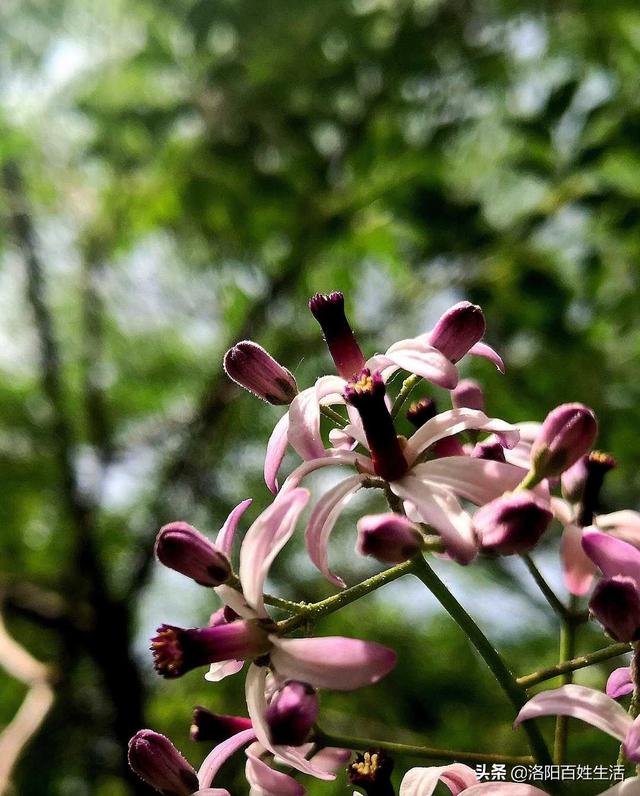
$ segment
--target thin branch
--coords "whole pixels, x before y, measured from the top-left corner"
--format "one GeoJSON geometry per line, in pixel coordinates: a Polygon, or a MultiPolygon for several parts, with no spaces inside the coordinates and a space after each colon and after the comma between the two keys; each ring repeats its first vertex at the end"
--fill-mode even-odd
{"type": "Polygon", "coordinates": [[[555,665],[517,678],[518,685],[528,689],[540,683],[562,675],[568,672],[572,672],[610,659],[632,651],[629,643],[617,643],[596,651],[555,665]]]}

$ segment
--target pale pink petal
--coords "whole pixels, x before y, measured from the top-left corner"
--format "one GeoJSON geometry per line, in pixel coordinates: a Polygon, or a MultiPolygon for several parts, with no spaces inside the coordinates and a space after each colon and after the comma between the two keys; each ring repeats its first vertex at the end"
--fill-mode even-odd
{"type": "Polygon", "coordinates": [[[417,478],[438,483],[477,505],[482,505],[499,497],[506,491],[512,491],[524,478],[526,471],[512,465],[496,461],[460,456],[455,456],[434,460],[417,465],[412,468],[411,474],[417,478]]]}
{"type": "Polygon", "coordinates": [[[501,373],[505,374],[505,366],[503,360],[495,350],[484,342],[478,342],[471,347],[467,353],[471,355],[485,358],[492,362],[501,373]]]}
{"type": "Polygon", "coordinates": [[[374,474],[373,466],[371,460],[367,457],[357,453],[332,449],[327,449],[326,456],[310,461],[304,462],[293,471],[282,485],[282,493],[298,486],[306,476],[318,469],[330,466],[348,465],[354,467],[360,472],[374,474]]]}
{"type": "Polygon", "coordinates": [[[632,722],[628,730],[623,743],[623,749],[625,757],[630,761],[636,763],[640,763],[640,718],[635,718],[632,722]]]}
{"type": "Polygon", "coordinates": [[[631,668],[627,666],[615,669],[610,675],[607,681],[606,688],[606,693],[609,697],[617,699],[630,693],[635,689],[631,675],[631,668]]]}
{"type": "Polygon", "coordinates": [[[574,523],[575,515],[574,508],[566,500],[556,497],[551,497],[550,502],[550,506],[555,518],[565,526],[569,525],[574,523]]]}
{"type": "Polygon", "coordinates": [[[198,791],[194,792],[193,796],[230,796],[229,792],[225,789],[215,788],[205,788],[203,789],[198,789],[198,791]]]}
{"type": "Polygon", "coordinates": [[[311,756],[311,759],[314,765],[318,768],[329,771],[336,771],[348,762],[351,757],[352,753],[350,749],[346,749],[333,747],[325,747],[311,756]]]}
{"type": "Polygon", "coordinates": [[[246,499],[240,503],[232,510],[218,534],[216,540],[216,545],[227,557],[231,557],[235,535],[240,518],[246,510],[252,504],[252,499],[246,499]]]}
{"type": "MultiPolygon", "coordinates": [[[[244,596],[243,593],[223,583],[221,586],[213,588],[214,590],[223,603],[234,611],[235,614],[244,619],[256,619],[260,616],[256,610],[249,605],[244,596]]],[[[223,621],[226,622],[227,620],[223,612],[223,621]]]]}
{"type": "Polygon", "coordinates": [[[258,743],[246,750],[247,760],[245,771],[247,780],[251,788],[257,788],[259,793],[265,796],[302,796],[305,791],[304,787],[294,779],[286,774],[276,771],[260,759],[259,753],[262,748],[258,743]]]}
{"type": "Polygon", "coordinates": [[[600,691],[577,685],[566,685],[559,688],[538,694],[526,703],[519,713],[514,723],[516,725],[528,719],[551,715],[564,715],[580,719],[605,732],[620,741],[624,740],[633,721],[620,705],[600,691]]]}
{"type": "Polygon", "coordinates": [[[267,486],[274,495],[278,490],[277,475],[286,451],[288,443],[289,419],[287,412],[278,422],[274,428],[268,442],[264,465],[264,479],[267,486]]]}
{"type": "Polygon", "coordinates": [[[394,344],[387,350],[385,357],[399,367],[424,378],[437,385],[447,389],[453,389],[458,381],[458,372],[455,366],[442,353],[432,346],[417,338],[401,340],[394,344]]]}
{"type": "Polygon", "coordinates": [[[440,439],[457,434],[470,429],[475,429],[494,433],[505,447],[512,448],[518,443],[519,433],[515,426],[498,419],[491,419],[481,411],[464,408],[446,411],[437,415],[426,423],[411,436],[404,450],[407,461],[411,464],[419,454],[440,439]]]}
{"type": "Polygon", "coordinates": [[[606,514],[598,515],[594,521],[594,525],[598,528],[609,533],[617,538],[635,546],[640,548],[640,513],[630,510],[622,510],[606,514]]]}
{"type": "Polygon", "coordinates": [[[259,516],[247,532],[241,547],[239,573],[246,602],[262,615],[267,616],[264,606],[263,587],[272,562],[293,533],[299,516],[309,500],[310,494],[308,490],[300,488],[288,491],[277,496],[273,503],[259,516]]]}
{"type": "Polygon", "coordinates": [[[613,577],[617,575],[629,576],[640,584],[640,551],[635,547],[608,534],[597,531],[591,528],[584,530],[582,541],[584,551],[601,570],[606,577],[613,577]]]}
{"type": "Polygon", "coordinates": [[[476,785],[464,791],[464,796],[494,796],[494,794],[500,794],[500,796],[550,796],[547,792],[533,786],[519,783],[503,782],[493,782],[476,785]]]}
{"type": "Polygon", "coordinates": [[[330,570],[328,560],[328,544],[330,535],[339,516],[344,507],[356,491],[361,487],[363,476],[356,475],[350,477],[339,483],[320,498],[313,510],[309,520],[305,534],[305,541],[311,560],[327,579],[338,587],[345,587],[344,581],[330,570]]]}
{"type": "Polygon", "coordinates": [[[289,409],[289,427],[288,438],[291,445],[301,458],[306,461],[324,456],[324,447],[320,432],[320,410],[315,386],[304,390],[293,399],[289,409]]]}
{"type": "Polygon", "coordinates": [[[198,772],[198,781],[201,788],[206,788],[210,787],[216,774],[222,765],[236,752],[244,746],[252,742],[256,739],[256,735],[253,729],[247,729],[236,734],[214,747],[204,760],[198,772]]]}
{"type": "Polygon", "coordinates": [[[237,673],[244,667],[244,660],[230,660],[211,664],[209,671],[204,676],[205,679],[210,682],[219,682],[229,676],[231,676],[237,673]]]}
{"type": "Polygon", "coordinates": [[[598,796],[640,796],[640,777],[636,776],[619,783],[603,792],[598,796]]]}
{"type": "Polygon", "coordinates": [[[455,763],[447,766],[420,767],[410,769],[405,775],[400,786],[399,796],[431,796],[440,780],[446,785],[454,796],[476,784],[478,780],[474,770],[465,765],[455,763]]]}
{"type": "Polygon", "coordinates": [[[350,430],[350,426],[348,426],[343,429],[336,428],[329,430],[329,439],[334,449],[350,451],[354,449],[358,442],[349,432],[350,430]]]}
{"type": "Polygon", "coordinates": [[[262,746],[276,755],[287,765],[291,766],[302,772],[324,780],[334,780],[336,775],[316,767],[304,757],[300,750],[290,746],[276,746],[270,743],[268,726],[266,720],[267,702],[265,692],[267,669],[251,664],[246,679],[245,690],[247,706],[257,739],[262,746]]]}
{"type": "Polygon", "coordinates": [[[411,501],[422,521],[433,527],[442,537],[447,553],[459,563],[467,564],[477,555],[478,545],[471,517],[462,507],[454,495],[435,483],[423,481],[409,475],[390,484],[392,491],[404,500],[411,501]]]}
{"type": "Polygon", "coordinates": [[[395,666],[397,657],[394,651],[377,643],[342,637],[328,637],[293,639],[282,639],[275,636],[270,636],[273,646],[271,661],[280,676],[307,682],[317,688],[326,688],[342,691],[349,691],[375,683],[391,671],[395,666]]]}
{"type": "Polygon", "coordinates": [[[566,587],[571,594],[578,596],[584,596],[589,590],[592,584],[596,570],[595,565],[583,550],[582,544],[583,528],[570,524],[565,527],[562,539],[562,553],[564,580],[566,587]]]}

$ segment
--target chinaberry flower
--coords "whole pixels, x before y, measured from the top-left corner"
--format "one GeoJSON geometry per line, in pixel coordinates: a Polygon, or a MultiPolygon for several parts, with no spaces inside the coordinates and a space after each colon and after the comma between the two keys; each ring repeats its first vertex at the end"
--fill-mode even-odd
{"type": "Polygon", "coordinates": [[[238,343],[226,352],[223,363],[225,371],[232,380],[259,398],[275,405],[289,405],[298,392],[296,381],[292,374],[275,360],[266,350],[254,342],[250,341],[243,341],[238,343]]]}
{"type": "Polygon", "coordinates": [[[189,577],[201,585],[211,587],[217,586],[227,581],[231,573],[231,567],[228,557],[200,532],[185,522],[174,522],[162,527],[156,539],[155,550],[156,558],[164,565],[189,577]]]}
{"type": "Polygon", "coordinates": [[[143,780],[161,793],[179,796],[189,796],[199,789],[198,776],[193,768],[166,737],[149,729],[141,730],[130,740],[128,750],[128,759],[131,769],[143,780]]]}
{"type": "Polygon", "coordinates": [[[317,691],[307,683],[293,680],[287,682],[274,693],[268,705],[265,716],[269,729],[270,739],[273,744],[299,746],[305,742],[318,716],[319,705],[317,691]]]}
{"type": "Polygon", "coordinates": [[[481,507],[475,514],[473,520],[482,547],[485,551],[502,555],[508,555],[527,552],[534,548],[548,527],[553,517],[548,504],[529,491],[524,490],[519,492],[504,495],[481,507]]]}
{"type": "Polygon", "coordinates": [[[365,556],[371,556],[382,562],[389,563],[400,563],[413,557],[422,549],[424,540],[422,535],[413,523],[404,516],[391,512],[378,515],[367,515],[359,519],[357,523],[358,536],[356,546],[356,553],[365,556]]]}
{"type": "Polygon", "coordinates": [[[597,421],[592,410],[579,403],[559,405],[547,415],[533,444],[531,451],[531,467],[539,477],[551,477],[560,475],[591,448],[597,433],[597,421]]]}
{"type": "Polygon", "coordinates": [[[530,785],[510,782],[493,782],[480,783],[475,771],[464,764],[455,763],[450,765],[414,768],[410,769],[404,776],[400,786],[399,796],[432,796],[439,782],[447,787],[453,796],[460,794],[467,796],[494,796],[498,793],[502,796],[549,796],[546,792],[530,785]]]}

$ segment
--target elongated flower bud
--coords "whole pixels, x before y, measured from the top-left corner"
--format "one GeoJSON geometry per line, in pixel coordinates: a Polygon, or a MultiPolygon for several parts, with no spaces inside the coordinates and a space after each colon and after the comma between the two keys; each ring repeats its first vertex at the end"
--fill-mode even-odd
{"type": "Polygon", "coordinates": [[[531,452],[531,462],[534,470],[540,477],[549,477],[558,476],[575,462],[591,448],[597,433],[597,422],[593,411],[580,403],[559,405],[547,415],[533,444],[531,452]]]}
{"type": "Polygon", "coordinates": [[[338,372],[345,380],[350,380],[365,367],[365,359],[353,333],[345,314],[344,307],[344,295],[340,292],[333,292],[327,295],[316,293],[309,301],[309,308],[321,327],[328,348],[338,372]]]}
{"type": "Polygon", "coordinates": [[[424,398],[417,402],[412,403],[406,413],[406,417],[416,428],[420,428],[437,414],[436,402],[430,398],[424,398]]]}
{"type": "Polygon", "coordinates": [[[544,502],[528,491],[523,491],[497,498],[479,509],[474,516],[473,521],[483,549],[488,552],[505,555],[527,552],[535,546],[551,522],[553,515],[544,502]]]}
{"type": "Polygon", "coordinates": [[[209,587],[219,586],[227,581],[231,573],[231,566],[227,556],[202,534],[186,522],[174,522],[163,527],[158,534],[155,545],[155,555],[162,564],[192,579],[201,585],[209,587]]]}
{"type": "Polygon", "coordinates": [[[467,408],[482,411],[484,411],[485,407],[484,394],[482,388],[478,382],[472,379],[465,379],[460,381],[454,389],[451,394],[452,401],[454,408],[467,408]]]}
{"type": "Polygon", "coordinates": [[[429,344],[436,348],[452,362],[456,363],[483,337],[486,327],[484,316],[481,308],[466,301],[462,301],[453,306],[443,314],[429,335],[429,344]]]}
{"type": "Polygon", "coordinates": [[[621,575],[601,580],[596,586],[589,604],[590,610],[611,637],[618,641],[623,642],[637,641],[640,637],[640,593],[633,578],[621,575]]]}
{"type": "Polygon", "coordinates": [[[419,531],[406,517],[392,512],[383,514],[363,516],[357,523],[358,536],[356,550],[360,555],[371,556],[382,562],[389,563],[400,563],[411,558],[422,549],[423,541],[422,535],[419,531]]]}
{"type": "Polygon", "coordinates": [[[269,645],[267,634],[255,621],[236,621],[226,624],[222,624],[211,627],[184,629],[169,625],[161,625],[157,630],[157,636],[152,639],[151,649],[153,653],[155,669],[166,678],[179,677],[192,669],[212,663],[230,660],[240,660],[256,657],[268,651],[269,645]]]}
{"type": "Polygon", "coordinates": [[[249,718],[235,716],[216,714],[201,706],[195,706],[190,729],[190,736],[193,741],[205,741],[215,743],[220,743],[238,733],[251,728],[253,724],[249,718]]]}
{"type": "Polygon", "coordinates": [[[597,508],[600,493],[604,480],[605,475],[616,466],[615,459],[608,454],[597,451],[592,451],[587,455],[581,457],[561,475],[562,495],[570,502],[580,505],[577,520],[578,524],[584,527],[592,524],[594,514],[597,508]]]}
{"type": "Polygon", "coordinates": [[[297,384],[293,375],[273,358],[266,350],[256,343],[251,341],[243,341],[230,348],[225,355],[223,364],[226,374],[235,382],[259,398],[275,405],[289,405],[298,392],[297,384]]]}
{"type": "Polygon", "coordinates": [[[350,764],[347,770],[348,779],[350,783],[362,789],[369,796],[394,796],[394,791],[391,781],[391,776],[395,762],[383,751],[376,749],[370,749],[363,753],[356,755],[354,762],[350,764]]]}
{"type": "Polygon", "coordinates": [[[471,453],[471,457],[487,460],[505,462],[506,460],[503,446],[497,441],[488,441],[486,440],[477,444],[471,453]]]}
{"type": "Polygon", "coordinates": [[[304,743],[317,718],[319,706],[317,693],[313,687],[306,683],[298,681],[289,681],[275,693],[270,702],[266,712],[266,719],[269,729],[271,742],[275,745],[286,745],[299,746],[304,743]]]}
{"type": "Polygon", "coordinates": [[[385,402],[385,385],[379,372],[372,374],[367,368],[360,372],[359,380],[348,383],[344,391],[344,397],[347,403],[355,407],[360,415],[370,451],[375,473],[389,482],[401,477],[407,471],[408,466],[400,445],[391,416],[385,402]]]}
{"type": "Polygon", "coordinates": [[[128,761],[131,768],[141,779],[165,796],[189,796],[199,789],[198,779],[194,769],[177,750],[167,737],[148,729],[138,731],[131,739],[128,748],[128,761]]]}

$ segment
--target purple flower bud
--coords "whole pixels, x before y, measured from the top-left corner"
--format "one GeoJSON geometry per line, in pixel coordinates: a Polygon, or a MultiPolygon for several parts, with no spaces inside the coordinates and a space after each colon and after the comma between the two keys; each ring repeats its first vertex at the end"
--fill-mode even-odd
{"type": "Polygon", "coordinates": [[[452,401],[454,408],[467,408],[482,411],[485,409],[484,395],[482,388],[478,382],[472,379],[465,379],[460,381],[451,393],[452,401]]]}
{"type": "Polygon", "coordinates": [[[610,578],[605,578],[598,583],[595,588],[589,604],[590,610],[603,626],[606,632],[614,639],[621,642],[637,641],[640,637],[640,593],[634,578],[620,575],[610,578]]]}
{"type": "Polygon", "coordinates": [[[424,398],[419,401],[412,403],[406,413],[407,419],[417,428],[421,427],[436,415],[437,409],[435,401],[430,398],[424,398]]]}
{"type": "Polygon", "coordinates": [[[361,788],[369,796],[393,796],[395,792],[391,780],[394,762],[383,750],[370,749],[361,754],[357,754],[354,762],[350,764],[347,770],[348,780],[351,784],[361,788]]]}
{"type": "Polygon", "coordinates": [[[484,335],[486,327],[484,316],[481,308],[466,301],[462,301],[453,306],[443,314],[429,335],[429,343],[443,354],[453,363],[459,361],[484,335]]]}
{"type": "Polygon", "coordinates": [[[438,440],[432,445],[432,451],[434,458],[443,458],[455,456],[464,456],[465,454],[464,447],[456,436],[449,436],[438,440]]]}
{"type": "Polygon", "coordinates": [[[186,522],[175,522],[164,526],[159,532],[155,544],[155,555],[162,564],[192,579],[203,586],[214,587],[226,582],[231,574],[231,566],[227,556],[202,534],[186,522]]]}
{"type": "Polygon", "coordinates": [[[597,422],[593,411],[580,403],[559,405],[547,415],[533,444],[531,452],[531,462],[536,473],[543,477],[558,476],[575,462],[591,448],[597,433],[597,422]]]}
{"type": "Polygon", "coordinates": [[[230,623],[217,625],[213,627],[184,629],[169,625],[161,625],[157,630],[157,636],[152,639],[151,649],[154,657],[154,665],[158,673],[167,678],[176,678],[195,668],[222,661],[254,658],[267,652],[270,646],[267,633],[254,621],[235,621],[230,623]]]}
{"type": "Polygon", "coordinates": [[[289,681],[275,693],[270,702],[266,712],[266,720],[269,727],[271,742],[276,745],[284,745],[299,746],[304,743],[317,718],[319,707],[317,692],[307,683],[296,681],[289,681]]]}
{"type": "Polygon", "coordinates": [[[487,460],[505,462],[506,460],[503,446],[497,440],[493,441],[486,440],[477,444],[476,445],[471,453],[471,457],[487,460]]]}
{"type": "Polygon", "coordinates": [[[388,481],[392,481],[401,477],[407,471],[408,466],[398,439],[390,412],[385,402],[385,386],[379,371],[373,374],[367,369],[362,369],[357,381],[349,382],[344,391],[344,397],[347,403],[355,407],[361,418],[368,444],[374,469],[377,475],[388,481]]]}
{"type": "Polygon", "coordinates": [[[190,729],[190,736],[193,741],[208,741],[216,744],[226,740],[239,732],[252,728],[251,718],[216,714],[200,706],[195,706],[190,729]]]}
{"type": "Polygon", "coordinates": [[[591,451],[588,455],[580,457],[576,462],[563,473],[561,479],[562,493],[566,500],[575,504],[580,504],[577,520],[578,524],[584,527],[592,524],[594,514],[597,508],[600,493],[606,473],[616,466],[615,459],[608,454],[597,451],[591,451]]]}
{"type": "Polygon", "coordinates": [[[310,310],[322,328],[327,346],[332,357],[338,373],[346,380],[350,380],[365,367],[365,359],[352,331],[344,311],[344,296],[340,291],[326,295],[318,293],[311,298],[308,305],[310,310]]]}
{"type": "Polygon", "coordinates": [[[189,796],[199,789],[198,779],[194,769],[177,750],[168,738],[151,730],[145,729],[138,732],[131,738],[128,748],[128,761],[131,768],[141,779],[165,796],[189,796]]]}
{"type": "Polygon", "coordinates": [[[281,365],[264,349],[253,341],[241,341],[226,352],[223,363],[225,371],[232,380],[259,398],[276,405],[289,405],[298,392],[297,384],[293,375],[281,365]]]}
{"type": "Polygon", "coordinates": [[[383,514],[363,516],[357,523],[358,536],[356,547],[356,552],[364,556],[372,556],[378,560],[387,563],[400,563],[411,558],[422,549],[423,538],[420,532],[406,517],[392,512],[383,514]]]}
{"type": "Polygon", "coordinates": [[[481,507],[474,516],[473,520],[482,548],[487,552],[505,555],[527,552],[535,546],[551,522],[553,515],[547,505],[531,492],[523,491],[504,495],[481,507]]]}

